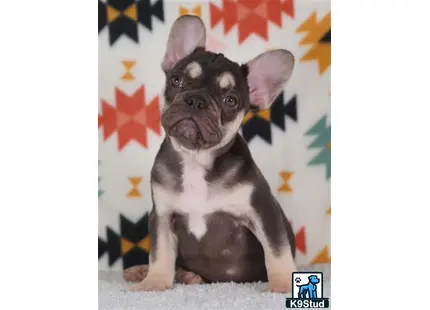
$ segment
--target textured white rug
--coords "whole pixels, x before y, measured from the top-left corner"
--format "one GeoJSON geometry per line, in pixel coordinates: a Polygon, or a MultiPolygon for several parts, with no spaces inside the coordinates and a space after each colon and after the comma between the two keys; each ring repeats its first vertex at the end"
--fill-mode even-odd
{"type": "MultiPolygon", "coordinates": [[[[263,292],[267,283],[260,283],[238,284],[232,283],[193,285],[175,285],[173,289],[163,292],[130,292],[126,289],[131,285],[124,281],[120,272],[116,271],[99,271],[99,309],[104,310],[110,309],[133,310],[168,310],[172,309],[201,310],[238,310],[242,309],[255,310],[269,310],[286,309],[285,302],[287,295],[263,292]]],[[[323,272],[324,280],[323,291],[323,297],[330,297],[330,265],[315,265],[307,267],[301,267],[300,270],[319,271],[323,272]]]]}

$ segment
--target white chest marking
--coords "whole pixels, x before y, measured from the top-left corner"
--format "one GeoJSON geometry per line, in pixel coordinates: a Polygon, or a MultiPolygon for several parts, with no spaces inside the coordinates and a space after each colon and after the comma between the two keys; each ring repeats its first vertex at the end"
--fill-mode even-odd
{"type": "Polygon", "coordinates": [[[205,216],[218,211],[222,211],[230,213],[236,216],[240,216],[251,211],[250,203],[250,199],[253,189],[252,184],[241,184],[228,188],[223,187],[222,184],[207,183],[204,178],[206,174],[205,168],[197,163],[188,163],[184,165],[182,178],[183,182],[183,191],[179,193],[172,192],[157,184],[153,184],[153,192],[157,213],[172,212],[179,212],[188,216],[188,225],[190,233],[194,234],[197,239],[201,239],[205,235],[207,228],[205,216]]]}
{"type": "Polygon", "coordinates": [[[197,212],[201,211],[203,206],[207,203],[209,197],[209,192],[208,183],[204,180],[205,174],[204,168],[199,165],[195,163],[191,163],[184,165],[183,170],[182,180],[183,188],[183,193],[179,195],[178,207],[181,211],[188,212],[197,212]]]}
{"type": "Polygon", "coordinates": [[[175,209],[189,215],[188,216],[188,225],[190,232],[194,234],[199,240],[206,232],[207,228],[204,216],[209,210],[209,187],[204,178],[205,174],[204,168],[195,163],[191,163],[184,166],[182,178],[183,182],[183,191],[180,195],[175,209]]]}

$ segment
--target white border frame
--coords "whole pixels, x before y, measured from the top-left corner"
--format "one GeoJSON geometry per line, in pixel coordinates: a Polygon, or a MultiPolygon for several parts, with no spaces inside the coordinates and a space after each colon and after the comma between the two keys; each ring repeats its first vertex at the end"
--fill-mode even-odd
{"type": "MultiPolygon", "coordinates": [[[[332,100],[331,121],[333,125],[332,172],[332,296],[330,302],[333,309],[387,309],[394,305],[407,309],[422,308],[426,290],[413,294],[411,273],[417,273],[427,282],[429,222],[429,115],[429,50],[428,46],[429,10],[427,1],[362,1],[332,0],[332,100]],[[372,293],[372,285],[387,283],[378,287],[378,293],[372,293]]],[[[97,245],[96,241],[97,221],[97,108],[97,3],[90,7],[87,2],[29,2],[11,1],[0,22],[2,33],[1,78],[2,94],[0,127],[2,147],[0,165],[2,221],[1,228],[3,293],[0,301],[2,308],[32,308],[36,303],[48,308],[79,309],[83,307],[94,310],[97,301],[97,245]]]]}

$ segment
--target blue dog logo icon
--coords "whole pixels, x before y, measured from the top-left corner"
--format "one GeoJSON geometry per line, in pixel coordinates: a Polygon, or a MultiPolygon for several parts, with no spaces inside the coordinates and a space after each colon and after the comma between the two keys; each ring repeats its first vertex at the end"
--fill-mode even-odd
{"type": "Polygon", "coordinates": [[[292,273],[292,284],[293,288],[291,297],[286,297],[286,308],[329,308],[329,298],[323,298],[323,284],[324,278],[322,272],[312,271],[298,271],[292,273]]]}
{"type": "MultiPolygon", "coordinates": [[[[320,283],[320,279],[315,275],[311,275],[308,277],[308,281],[309,280],[307,284],[303,284],[301,285],[296,283],[296,286],[299,287],[298,298],[306,299],[307,298],[311,299],[318,298],[317,293],[317,284],[320,283]]],[[[299,282],[301,281],[297,281],[295,282],[299,282]]]]}

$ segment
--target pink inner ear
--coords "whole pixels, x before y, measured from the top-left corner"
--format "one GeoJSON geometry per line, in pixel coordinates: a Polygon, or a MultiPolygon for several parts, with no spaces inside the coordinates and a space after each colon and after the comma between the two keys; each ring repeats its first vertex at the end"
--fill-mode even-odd
{"type": "MultiPolygon", "coordinates": [[[[172,69],[175,65],[175,64],[181,60],[181,55],[180,55],[177,50],[176,52],[168,54],[167,53],[163,61],[162,66],[163,71],[166,72],[172,69]]],[[[183,54],[185,54],[184,52],[183,54]]]]}
{"type": "Polygon", "coordinates": [[[185,40],[185,42],[180,42],[182,41],[175,40],[168,45],[167,49],[167,53],[166,53],[162,63],[162,69],[166,72],[170,70],[182,59],[193,52],[199,46],[198,42],[189,41],[185,40]]]}
{"type": "Polygon", "coordinates": [[[193,16],[187,16],[187,15],[178,18],[174,23],[170,32],[166,50],[162,63],[162,69],[166,72],[170,70],[182,59],[193,52],[198,47],[204,47],[206,43],[206,31],[203,23],[200,18],[193,16]]]}
{"type": "Polygon", "coordinates": [[[269,99],[269,95],[266,89],[264,78],[260,76],[252,76],[252,75],[248,77],[248,81],[250,92],[250,100],[251,104],[256,106],[260,109],[265,109],[269,107],[270,106],[269,99]]]}
{"type": "Polygon", "coordinates": [[[166,72],[172,69],[175,65],[178,62],[184,57],[185,57],[187,53],[184,42],[181,41],[177,39],[170,40],[167,46],[167,51],[163,60],[162,65],[162,69],[166,72]]]}
{"type": "Polygon", "coordinates": [[[261,109],[268,109],[270,106],[282,90],[283,87],[290,77],[294,66],[294,58],[291,53],[285,50],[274,50],[261,54],[247,63],[249,69],[248,78],[248,83],[250,91],[250,96],[251,104],[261,109]]]}

